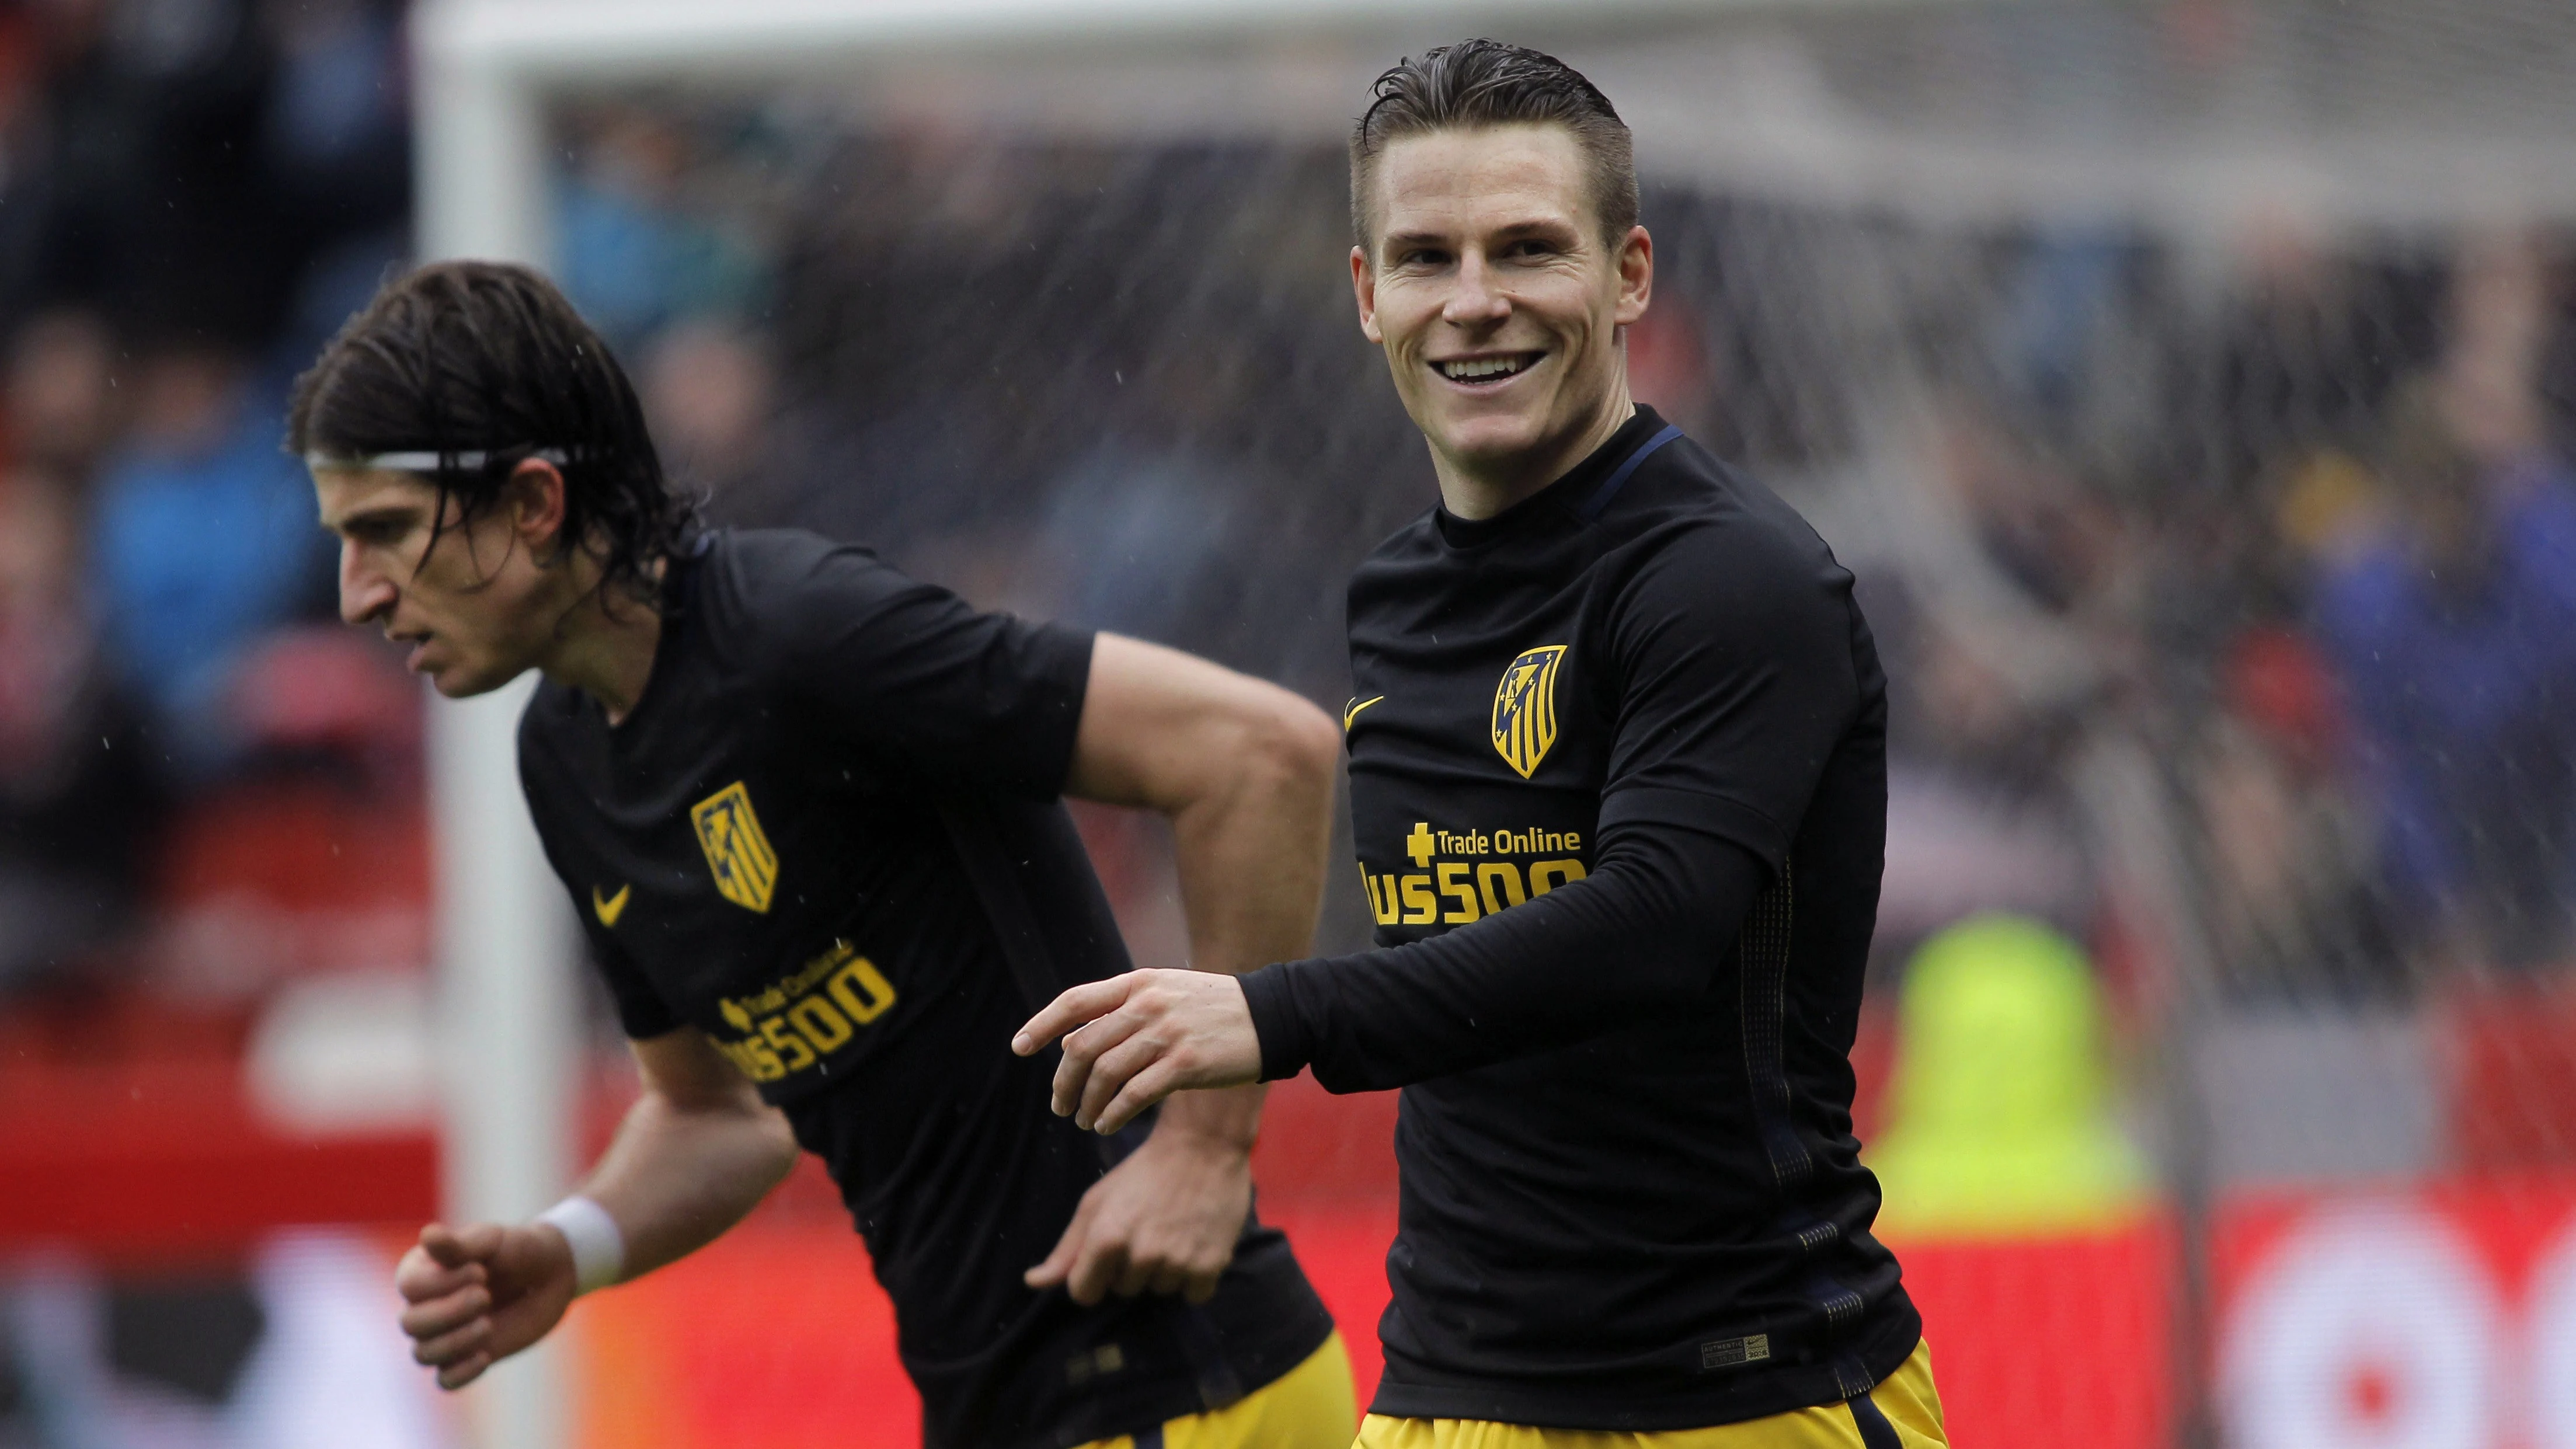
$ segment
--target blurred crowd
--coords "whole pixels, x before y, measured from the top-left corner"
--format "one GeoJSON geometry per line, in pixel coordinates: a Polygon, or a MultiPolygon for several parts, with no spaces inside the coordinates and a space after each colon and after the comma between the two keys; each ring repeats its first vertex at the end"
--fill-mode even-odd
{"type": "Polygon", "coordinates": [[[172,891],[187,839],[259,810],[241,791],[338,772],[356,795],[395,787],[413,711],[410,693],[377,653],[318,629],[332,616],[332,567],[301,468],[279,450],[287,382],[407,245],[409,145],[397,9],[368,0],[40,0],[0,11],[0,999],[148,973],[155,901],[172,891]]]}
{"type": "MultiPolygon", "coordinates": [[[[2008,907],[2081,940],[2116,1000],[2152,1014],[2183,992],[2223,1001],[2396,1001],[2463,973],[2541,974],[2576,954],[2576,627],[2576,498],[2565,461],[2576,358],[2563,239],[2539,232],[2352,235],[2271,219],[2189,239],[2131,229],[1961,228],[1650,186],[1660,268],[1657,309],[1629,340],[1638,392],[1793,498],[1856,569],[1895,684],[1895,778],[1883,956],[1891,962],[1971,910],[2008,907]]],[[[799,523],[867,542],[989,604],[1163,638],[1333,700],[1341,690],[1340,588],[1355,560],[1432,498],[1427,461],[1347,312],[1340,160],[1329,145],[1031,140],[849,112],[793,91],[739,102],[672,96],[581,102],[558,111],[557,272],[635,374],[668,462],[719,522],[799,523]]],[[[203,803],[283,773],[383,801],[416,789],[416,710],[381,655],[327,628],[331,569],[296,467],[275,446],[285,383],[403,252],[408,205],[399,13],[369,0],[48,0],[0,25],[0,313],[7,340],[0,535],[0,992],[132,944],[144,900],[263,813],[203,803]]],[[[1146,880],[1154,847],[1095,821],[1108,874],[1146,880]]],[[[1342,900],[1331,929],[1355,941],[1363,917],[1342,900]]]]}
{"type": "Polygon", "coordinates": [[[2576,718],[2565,708],[2576,681],[2576,509],[2559,406],[2572,381],[2566,262],[2557,238],[2516,231],[2406,249],[2335,251],[2284,233],[2239,239],[2216,302],[2173,287],[2176,259],[2129,243],[2021,241],[1982,336],[1949,343],[1965,365],[1921,389],[1840,509],[1899,691],[1891,924],[1898,938],[1962,904],[2011,904],[2085,934],[2150,1010],[2180,991],[2233,1002],[2413,1000],[2426,985],[2563,967],[2576,949],[2576,718]]]}

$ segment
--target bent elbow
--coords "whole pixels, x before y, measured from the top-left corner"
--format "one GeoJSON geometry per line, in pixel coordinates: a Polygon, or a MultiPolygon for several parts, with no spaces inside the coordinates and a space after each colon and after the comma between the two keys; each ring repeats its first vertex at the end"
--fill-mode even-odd
{"type": "Polygon", "coordinates": [[[1299,781],[1329,793],[1340,765],[1341,735],[1330,716],[1306,699],[1282,691],[1285,697],[1274,725],[1275,745],[1284,771],[1299,781]]]}
{"type": "Polygon", "coordinates": [[[1271,706],[1253,723],[1234,766],[1248,779],[1257,780],[1271,798],[1297,801],[1328,817],[1341,756],[1339,738],[1328,715],[1303,698],[1280,689],[1271,706]]]}
{"type": "Polygon", "coordinates": [[[1263,683],[1206,717],[1196,753],[1211,784],[1222,781],[1238,788],[1249,780],[1276,786],[1329,788],[1339,762],[1339,737],[1329,716],[1306,699],[1279,686],[1263,683]]]}
{"type": "Polygon", "coordinates": [[[786,1115],[778,1109],[763,1104],[749,1134],[758,1142],[760,1167],[771,1187],[782,1181],[793,1171],[802,1153],[802,1148],[786,1115]]]}

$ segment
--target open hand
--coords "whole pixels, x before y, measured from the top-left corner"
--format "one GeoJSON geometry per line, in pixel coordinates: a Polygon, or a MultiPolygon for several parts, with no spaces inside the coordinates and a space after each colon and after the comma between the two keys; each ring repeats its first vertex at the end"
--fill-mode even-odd
{"type": "Polygon", "coordinates": [[[1248,1084],[1260,1078],[1260,1045],[1239,981],[1223,973],[1149,968],[1066,990],[1021,1028],[1012,1043],[1015,1054],[1031,1056],[1062,1034],[1064,1054],[1054,1076],[1052,1108],[1085,1129],[1114,1134],[1147,1107],[1178,1090],[1248,1084]]]}
{"type": "Polygon", "coordinates": [[[1142,1145],[1086,1191],[1069,1225],[1048,1258],[1023,1275],[1028,1285],[1041,1290],[1062,1284],[1074,1301],[1089,1307],[1110,1293],[1131,1297],[1140,1293],[1179,1294],[1192,1304],[1207,1302],[1230,1260],[1250,1209],[1252,1190],[1248,1153],[1243,1146],[1210,1137],[1173,1131],[1168,1119],[1142,1145]]]}
{"type": "Polygon", "coordinates": [[[576,1292],[572,1253],[560,1231],[549,1225],[507,1226],[484,1222],[454,1231],[441,1224],[429,1224],[397,1265],[396,1286],[407,1304],[400,1320],[418,1362],[436,1369],[439,1386],[455,1390],[475,1380],[493,1363],[538,1341],[559,1321],[576,1292]]]}

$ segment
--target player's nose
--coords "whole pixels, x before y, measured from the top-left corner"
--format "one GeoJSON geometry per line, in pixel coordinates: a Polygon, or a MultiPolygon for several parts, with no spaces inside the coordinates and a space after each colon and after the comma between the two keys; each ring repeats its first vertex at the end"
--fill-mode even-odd
{"type": "Polygon", "coordinates": [[[1509,317],[1512,305],[1508,296],[1497,284],[1498,278],[1481,250],[1471,248],[1462,257],[1456,275],[1456,282],[1442,308],[1442,320],[1461,326],[1489,325],[1509,317]]]}
{"type": "Polygon", "coordinates": [[[392,581],[371,566],[355,543],[344,542],[341,548],[338,587],[340,616],[348,624],[364,624],[389,610],[397,595],[392,581]]]}

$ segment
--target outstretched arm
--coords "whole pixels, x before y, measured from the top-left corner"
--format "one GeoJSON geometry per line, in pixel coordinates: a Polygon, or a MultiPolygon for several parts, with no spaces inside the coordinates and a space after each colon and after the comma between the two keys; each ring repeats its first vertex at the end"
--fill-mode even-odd
{"type": "MultiPolygon", "coordinates": [[[[753,1086],[692,1027],[632,1043],[645,1088],[581,1192],[610,1214],[624,1240],[623,1277],[632,1278],[704,1246],[746,1215],[791,1169],[798,1149],[783,1116],[761,1102],[753,1086]]],[[[538,1342],[560,1319],[577,1291],[571,1249],[561,1231],[546,1223],[486,1223],[457,1228],[431,1223],[397,1266],[396,1284],[407,1304],[401,1320],[419,1362],[437,1368],[440,1386],[455,1389],[472,1381],[494,1362],[538,1342]]]]}
{"type": "Polygon", "coordinates": [[[1763,888],[1779,876],[1828,760],[1850,740],[1864,777],[1882,725],[1874,660],[1850,597],[1851,578],[1807,530],[1747,516],[1678,533],[1629,577],[1597,638],[1588,641],[1619,699],[1590,876],[1459,928],[1378,953],[1290,963],[1213,984],[1145,971],[1068,990],[1021,1029],[1014,1049],[1029,1053],[1067,1032],[1054,1105],[1085,1125],[1110,1132],[1169,1092],[1288,1075],[1307,1064],[1335,1091],[1394,1086],[1582,1040],[1704,998],[1763,888]]]}
{"type": "Polygon", "coordinates": [[[1171,972],[1138,972],[1068,990],[1022,1029],[1014,1048],[1031,1051],[1068,1030],[1054,1105],[1082,1125],[1112,1132],[1171,1090],[1292,1075],[1308,1064],[1335,1091],[1383,1089],[1565,1045],[1688,1006],[1708,992],[1769,872],[1760,859],[1723,839],[1678,827],[1629,825],[1605,834],[1598,870],[1590,877],[1446,934],[1392,949],[1275,965],[1239,982],[1202,983],[1171,972]]]}
{"type": "MultiPolygon", "coordinates": [[[[1078,798],[1159,811],[1172,822],[1194,973],[1173,973],[1233,990],[1229,975],[1308,950],[1320,901],[1340,741],[1327,715],[1295,694],[1177,651],[1107,634],[1097,636],[1067,791],[1078,798]]],[[[1262,1088],[1243,1084],[1224,1090],[1185,1093],[1167,1103],[1148,1142],[1089,1191],[1056,1249],[1027,1275],[1032,1287],[1066,1286],[1077,1302],[1097,1302],[1104,1292],[1180,1292],[1199,1302],[1212,1293],[1242,1228],[1250,1197],[1249,1157],[1260,1115],[1262,1088]]]]}

